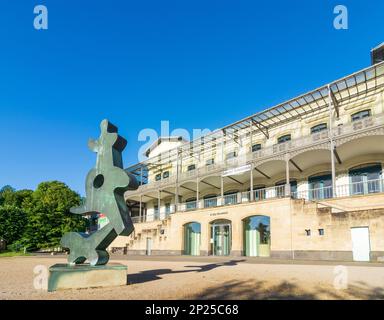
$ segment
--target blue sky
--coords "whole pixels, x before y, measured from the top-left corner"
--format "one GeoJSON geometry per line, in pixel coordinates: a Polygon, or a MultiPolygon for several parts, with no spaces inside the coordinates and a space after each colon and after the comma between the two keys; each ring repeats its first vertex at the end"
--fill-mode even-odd
{"type": "Polygon", "coordinates": [[[95,161],[95,155],[87,149],[87,139],[99,136],[99,122],[106,117],[117,125],[128,143],[124,158],[126,167],[136,162],[138,149],[144,143],[137,140],[138,134],[144,128],[160,129],[160,120],[169,120],[171,129],[178,128],[204,128],[215,129],[365,67],[370,63],[369,50],[384,41],[383,26],[384,2],[380,0],[354,1],[262,1],[211,1],[205,0],[145,1],[115,0],[106,1],[22,0],[2,0],[0,15],[0,75],[1,145],[0,186],[9,184],[17,188],[35,188],[40,181],[61,180],[82,194],[85,176],[95,161]],[[349,10],[349,30],[337,30],[333,28],[333,8],[338,4],[345,4],[349,10]],[[48,7],[49,29],[37,31],[33,27],[33,7],[39,3],[48,7]]]}

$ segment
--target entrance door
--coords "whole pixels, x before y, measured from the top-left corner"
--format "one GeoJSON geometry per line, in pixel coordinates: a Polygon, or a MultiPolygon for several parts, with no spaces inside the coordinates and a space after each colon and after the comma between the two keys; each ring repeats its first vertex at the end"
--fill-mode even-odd
{"type": "Polygon", "coordinates": [[[370,261],[370,247],[369,232],[369,228],[367,227],[358,227],[356,228],[351,228],[351,232],[353,256],[353,260],[356,261],[370,261]]]}
{"type": "Polygon", "coordinates": [[[219,224],[217,225],[213,225],[212,227],[213,239],[213,254],[217,256],[226,256],[230,254],[230,246],[231,238],[230,229],[230,225],[226,224],[219,224]]]}

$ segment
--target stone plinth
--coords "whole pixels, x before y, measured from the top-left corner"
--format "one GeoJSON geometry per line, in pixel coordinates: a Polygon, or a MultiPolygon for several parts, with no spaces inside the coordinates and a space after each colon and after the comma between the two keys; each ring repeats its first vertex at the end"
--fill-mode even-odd
{"type": "Polygon", "coordinates": [[[127,266],[119,264],[112,264],[97,266],[93,266],[86,264],[71,266],[67,264],[57,264],[50,267],[49,272],[48,291],[50,292],[59,290],[74,289],[88,288],[103,287],[122,286],[127,284],[127,266]]]}

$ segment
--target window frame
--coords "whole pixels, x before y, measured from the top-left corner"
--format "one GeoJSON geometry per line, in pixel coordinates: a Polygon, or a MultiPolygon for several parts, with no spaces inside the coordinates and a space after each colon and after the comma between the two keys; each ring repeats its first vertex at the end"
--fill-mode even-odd
{"type": "Polygon", "coordinates": [[[324,131],[328,129],[328,127],[327,123],[320,123],[312,127],[311,128],[311,134],[316,134],[324,131]],[[317,129],[320,127],[322,127],[323,125],[323,128],[319,130],[317,129]],[[313,131],[316,130],[318,131],[313,131]]]}
{"type": "Polygon", "coordinates": [[[363,110],[356,112],[352,114],[351,115],[351,121],[353,122],[357,121],[361,121],[362,119],[371,117],[372,116],[372,112],[371,109],[367,109],[363,110]],[[367,115],[363,116],[362,115],[363,113],[367,113],[367,115]],[[356,118],[354,118],[358,116],[360,117],[356,118]]]}
{"type": "Polygon", "coordinates": [[[169,178],[170,176],[170,171],[168,170],[166,171],[164,171],[162,175],[162,178],[165,179],[169,178]]]}
{"type": "Polygon", "coordinates": [[[251,147],[251,152],[254,153],[252,152],[256,152],[260,150],[261,150],[262,146],[261,143],[255,143],[257,144],[253,144],[251,147]],[[255,149],[256,146],[260,147],[257,149],[255,149]]]}
{"type": "Polygon", "coordinates": [[[292,135],[290,134],[286,134],[284,135],[283,135],[277,138],[277,143],[280,144],[288,142],[292,140],[292,135]],[[290,138],[283,141],[282,140],[283,138],[287,138],[288,137],[290,138]]]}

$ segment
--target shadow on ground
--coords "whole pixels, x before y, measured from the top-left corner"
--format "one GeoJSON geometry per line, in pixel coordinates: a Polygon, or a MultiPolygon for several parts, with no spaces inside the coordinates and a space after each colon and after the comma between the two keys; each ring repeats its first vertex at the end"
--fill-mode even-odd
{"type": "Polygon", "coordinates": [[[220,267],[229,266],[236,266],[240,262],[242,262],[246,260],[231,260],[226,262],[218,263],[214,263],[205,265],[193,266],[184,266],[187,268],[194,268],[196,269],[174,271],[171,269],[159,269],[143,271],[135,274],[128,275],[127,280],[127,284],[136,284],[154,281],[161,279],[160,275],[161,276],[167,274],[177,274],[182,273],[199,272],[197,273],[203,272],[207,272],[220,267]]]}
{"type": "Polygon", "coordinates": [[[251,300],[303,300],[326,299],[340,300],[351,299],[376,300],[384,300],[384,288],[380,287],[373,287],[369,286],[364,283],[360,283],[352,286],[345,290],[337,290],[332,287],[326,288],[316,288],[311,291],[303,290],[303,287],[288,281],[283,281],[274,285],[269,285],[264,281],[251,281],[230,281],[214,287],[213,286],[190,298],[197,300],[207,299],[226,300],[240,299],[251,300]]]}

